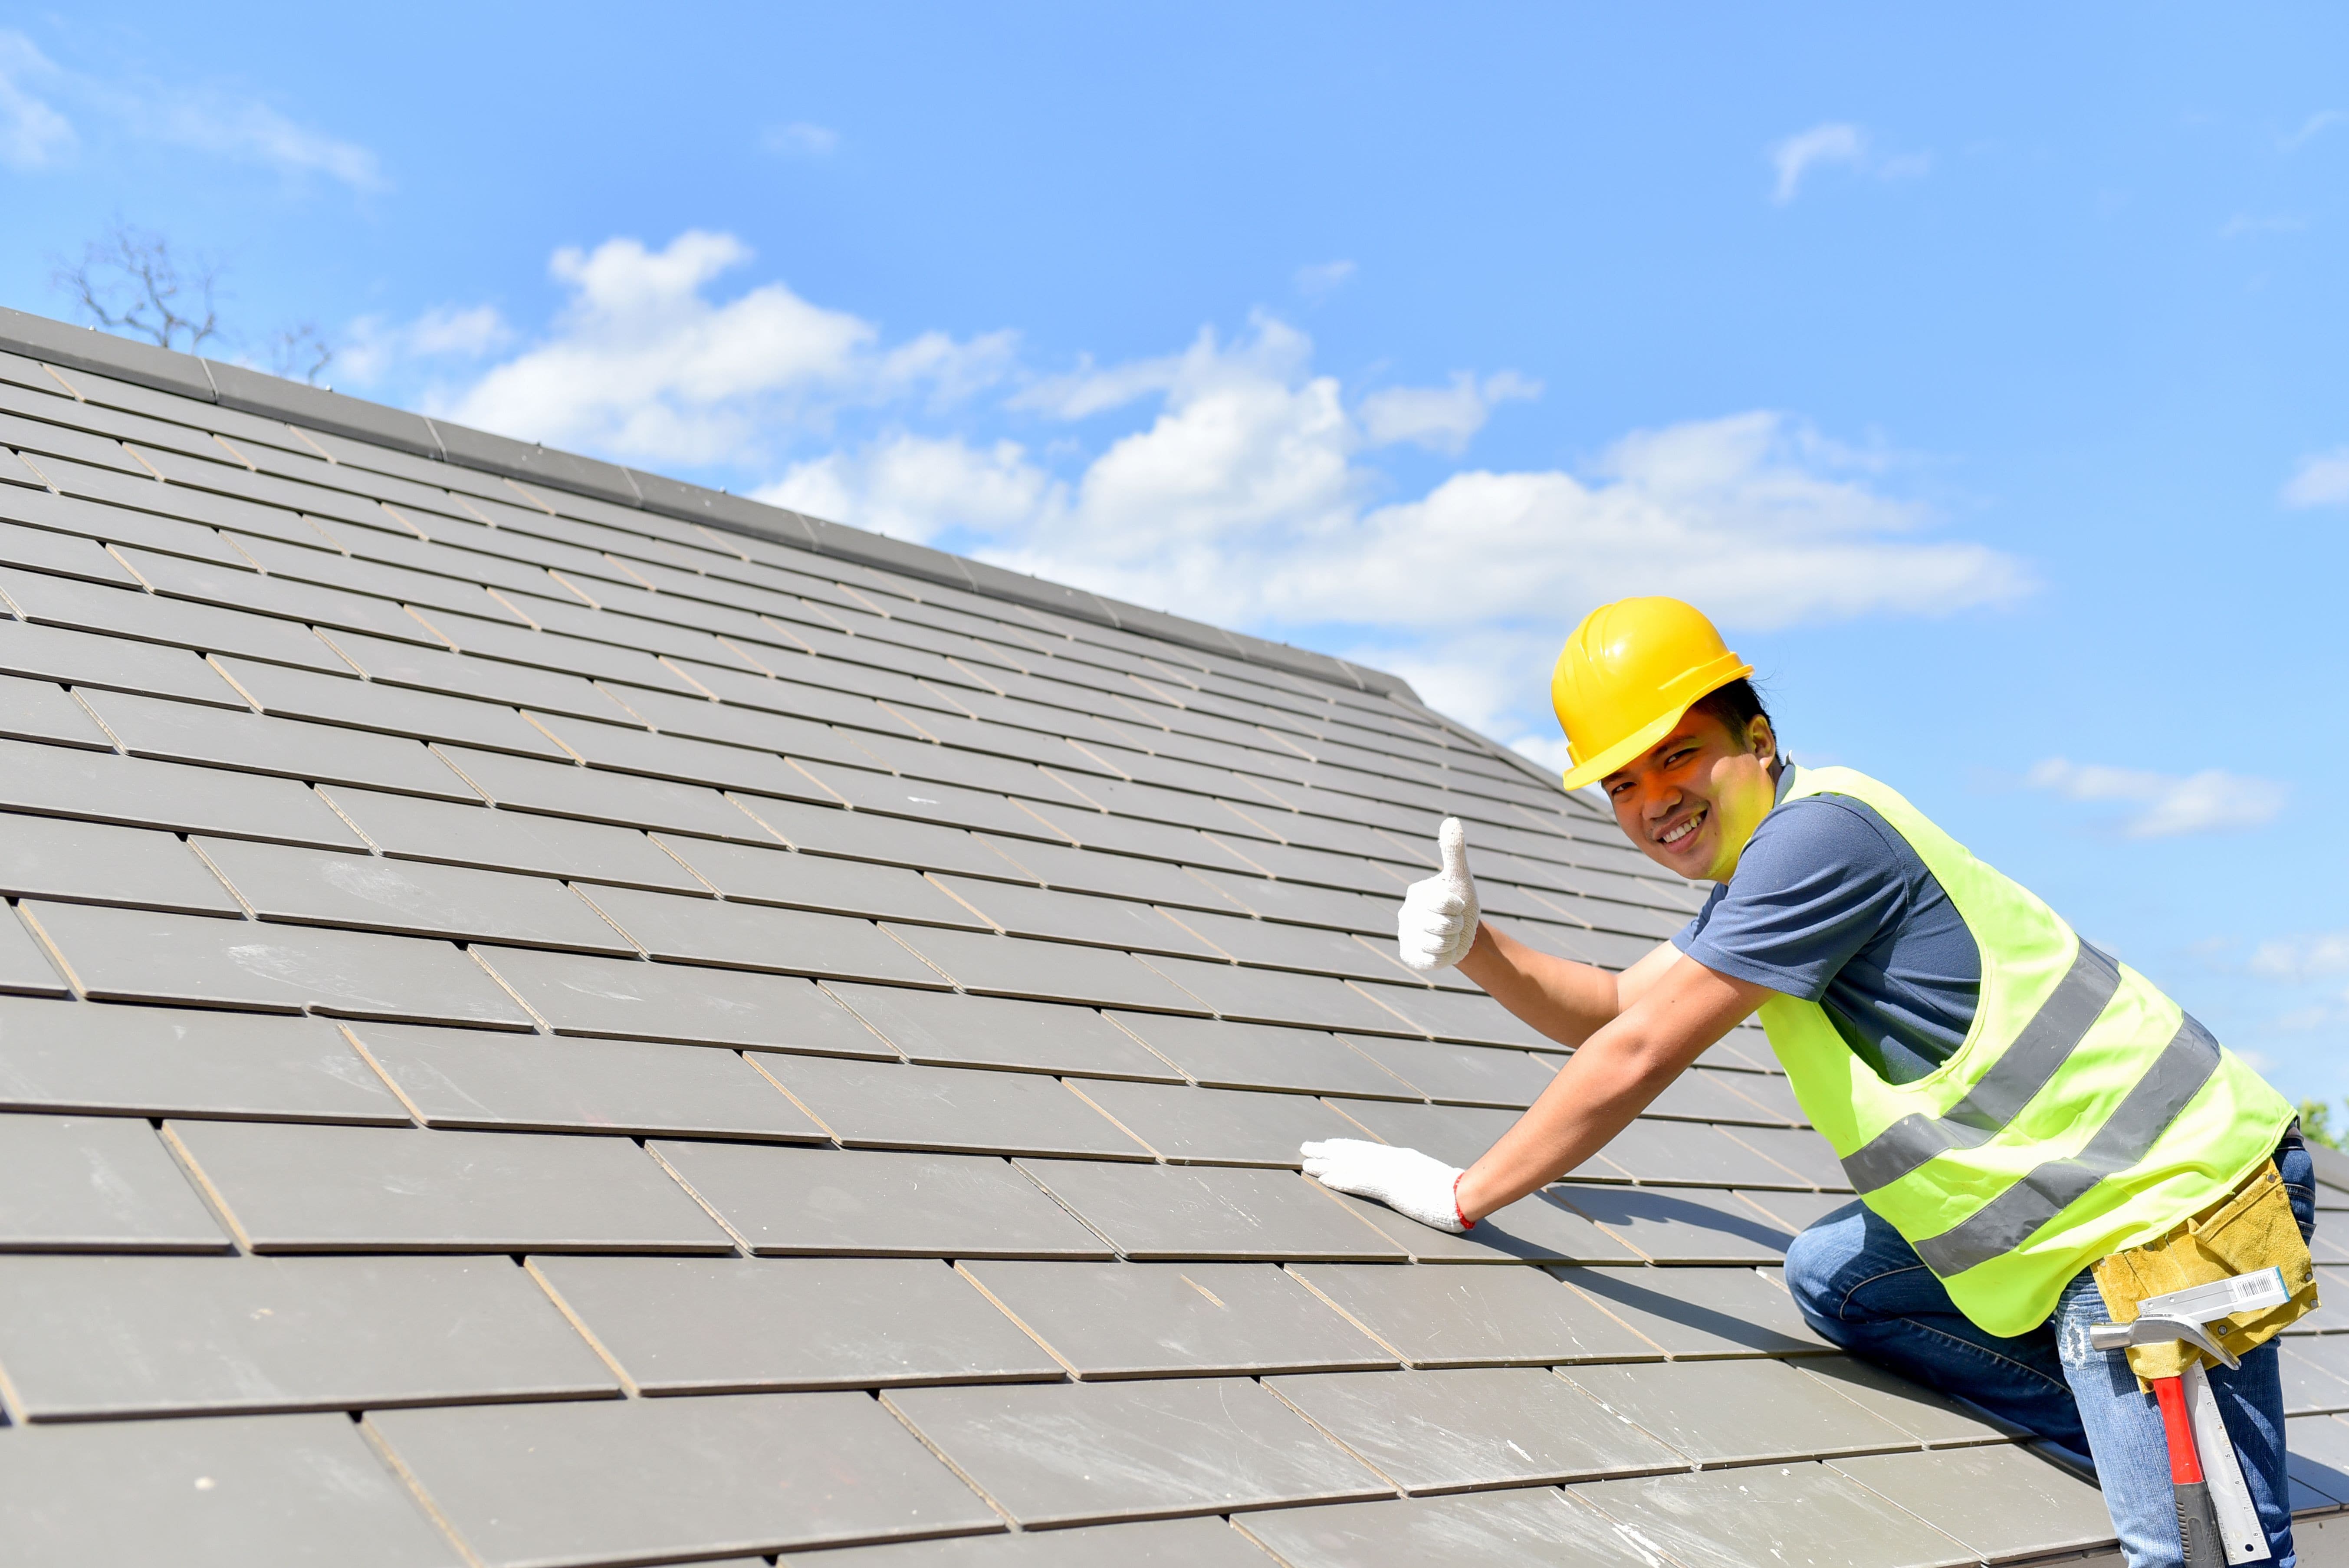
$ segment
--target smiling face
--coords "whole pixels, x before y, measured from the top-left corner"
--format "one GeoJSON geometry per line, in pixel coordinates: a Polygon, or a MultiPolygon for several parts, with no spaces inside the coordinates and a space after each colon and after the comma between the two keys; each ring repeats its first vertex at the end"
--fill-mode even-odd
{"type": "Polygon", "coordinates": [[[1692,709],[1657,746],[1601,781],[1620,826],[1630,840],[1657,863],[1691,880],[1728,881],[1753,832],[1775,802],[1775,742],[1767,717],[1755,719],[1744,733],[1713,713],[1692,709]]]}

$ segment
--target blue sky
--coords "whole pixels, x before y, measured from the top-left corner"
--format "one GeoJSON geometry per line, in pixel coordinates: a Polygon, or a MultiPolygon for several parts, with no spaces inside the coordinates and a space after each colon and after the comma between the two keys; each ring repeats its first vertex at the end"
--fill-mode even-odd
{"type": "Polygon", "coordinates": [[[2349,1092],[2349,918],[2341,900],[2349,721],[2341,679],[2349,421],[2344,392],[2349,16],[2319,5],[2001,7],[1927,17],[1874,8],[1294,5],[698,7],[680,24],[613,7],[409,7],[379,20],[305,7],[91,5],[0,11],[0,304],[67,315],[49,272],[119,217],[220,259],[242,351],[305,319],[337,343],[337,388],[701,480],[1402,670],[1441,706],[1541,756],[1557,745],[1544,698],[1549,656],[1590,604],[1630,591],[1677,592],[1710,607],[1763,673],[1792,752],[1874,771],[2171,991],[2294,1095],[2349,1092]]]}

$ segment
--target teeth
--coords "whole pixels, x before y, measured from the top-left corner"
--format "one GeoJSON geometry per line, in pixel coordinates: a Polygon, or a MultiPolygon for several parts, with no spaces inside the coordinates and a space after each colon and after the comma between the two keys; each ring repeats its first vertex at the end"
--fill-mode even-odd
{"type": "Polygon", "coordinates": [[[1663,835],[1660,842],[1668,845],[1674,844],[1692,832],[1699,824],[1703,813],[1694,815],[1663,835]]]}

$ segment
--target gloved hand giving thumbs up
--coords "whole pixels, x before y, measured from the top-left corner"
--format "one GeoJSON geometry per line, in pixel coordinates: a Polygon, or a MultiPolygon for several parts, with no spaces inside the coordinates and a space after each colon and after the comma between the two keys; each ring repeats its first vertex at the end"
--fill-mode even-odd
{"type": "Polygon", "coordinates": [[[1474,943],[1480,919],[1479,904],[1467,863],[1464,826],[1457,817],[1444,818],[1438,834],[1442,869],[1434,876],[1409,885],[1398,915],[1397,937],[1402,961],[1413,970],[1431,971],[1453,966],[1466,956],[1474,943]]]}

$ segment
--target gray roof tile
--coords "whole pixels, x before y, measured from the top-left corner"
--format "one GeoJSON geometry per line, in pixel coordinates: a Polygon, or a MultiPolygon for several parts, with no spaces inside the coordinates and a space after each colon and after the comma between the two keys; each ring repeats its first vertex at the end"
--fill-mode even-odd
{"type": "Polygon", "coordinates": [[[1021,870],[975,835],[957,829],[786,800],[739,794],[733,798],[781,840],[802,851],[907,867],[916,870],[967,873],[983,877],[1024,879],[1021,870]]]}
{"type": "Polygon", "coordinates": [[[1381,1205],[1350,1196],[1331,1195],[1421,1262],[1565,1262],[1628,1263],[1639,1261],[1632,1250],[1544,1191],[1530,1195],[1479,1220],[1471,1231],[1458,1235],[1420,1224],[1381,1205]]]}
{"type": "Polygon", "coordinates": [[[750,973],[483,946],[473,950],[555,1033],[847,1055],[893,1057],[895,1051],[814,983],[802,978],[750,973]]]}
{"type": "Polygon", "coordinates": [[[1850,1184],[1826,1139],[1811,1130],[1741,1127],[1723,1135],[1761,1153],[1776,1165],[1792,1172],[1792,1185],[1807,1182],[1825,1191],[1850,1193],[1850,1184]]]}
{"type": "MultiPolygon", "coordinates": [[[[321,638],[298,622],[150,594],[136,588],[106,587],[49,576],[0,572],[0,590],[21,617],[40,625],[109,635],[107,641],[127,657],[148,645],[237,656],[347,676],[351,670],[321,638]]],[[[198,701],[218,701],[208,686],[198,701]]]]}
{"type": "Polygon", "coordinates": [[[821,761],[802,763],[802,770],[855,810],[1019,837],[1040,838],[1050,843],[1066,843],[1063,835],[1011,798],[999,793],[874,771],[869,765],[856,768],[821,761]]]}
{"type": "Polygon", "coordinates": [[[491,1399],[590,1397],[617,1393],[617,1380],[528,1276],[506,1258],[252,1258],[0,1256],[0,1360],[21,1407],[33,1421],[137,1415],[322,1409],[491,1399]]]}
{"type": "Polygon", "coordinates": [[[685,783],[789,797],[828,798],[812,781],[775,753],[672,733],[655,733],[614,723],[599,723],[570,717],[541,716],[534,727],[559,741],[564,748],[591,767],[685,783]]]}
{"type": "MultiPolygon", "coordinates": [[[[0,562],[31,571],[133,589],[140,587],[140,579],[116,556],[93,540],[19,524],[0,523],[0,562]]],[[[31,474],[18,467],[15,472],[24,475],[22,483],[32,483],[31,474]]]]}
{"type": "Polygon", "coordinates": [[[1231,1524],[1210,1516],[997,1535],[972,1536],[854,1549],[836,1555],[829,1564],[821,1556],[785,1556],[786,1568],[1091,1568],[1112,1562],[1128,1568],[1268,1568],[1266,1554],[1231,1524]]]}
{"type": "Polygon", "coordinates": [[[939,882],[956,898],[1010,935],[1220,960],[1223,955],[1175,918],[1143,903],[1059,891],[1005,882],[942,876],[939,882]]]}
{"type": "MultiPolygon", "coordinates": [[[[1760,1155],[1721,1128],[1695,1123],[1642,1117],[1635,1120],[1606,1146],[1605,1161],[1641,1184],[1680,1184],[1759,1189],[1810,1186],[1801,1176],[1760,1155]]],[[[1591,1179],[1598,1174],[1587,1168],[1579,1175],[1591,1179]]]]}
{"type": "Polygon", "coordinates": [[[1095,1005],[1179,1012],[1206,1011],[1194,998],[1126,953],[1013,937],[924,928],[886,928],[967,992],[1013,997],[1071,1000],[1095,1005]]]}
{"type": "Polygon", "coordinates": [[[0,1467],[0,1513],[9,1521],[10,1552],[28,1563],[129,1563],[166,1560],[188,1568],[246,1568],[257,1563],[336,1568],[457,1568],[464,1562],[344,1414],[70,1425],[9,1435],[7,1464],[0,1467]]]}
{"type": "Polygon", "coordinates": [[[1402,1099],[1419,1098],[1417,1092],[1339,1037],[1325,1032],[1164,1014],[1111,1013],[1114,1021],[1203,1085],[1402,1099]]]}
{"type": "Polygon", "coordinates": [[[1189,911],[1175,917],[1238,962],[1254,966],[1417,985],[1419,978],[1348,934],[1326,929],[1200,911],[1189,911]]]}
{"type": "Polygon", "coordinates": [[[2068,1470],[2023,1449],[2002,1445],[1946,1455],[1893,1454],[1833,1460],[1829,1466],[1957,1540],[1986,1561],[2065,1547],[2095,1547],[2111,1542],[2113,1528],[2098,1488],[2068,1470]]]}
{"type": "Polygon", "coordinates": [[[1402,1250],[1338,1205],[1325,1189],[1289,1171],[1228,1167],[1133,1165],[1074,1160],[1021,1161],[1028,1173],[1130,1259],[1139,1261],[1401,1261],[1402,1250]]]}
{"type": "Polygon", "coordinates": [[[253,570],[124,545],[117,550],[143,584],[162,598],[233,608],[334,630],[363,633],[433,647],[442,646],[434,629],[394,601],[259,573],[253,570]]]}
{"type": "Polygon", "coordinates": [[[1090,1008],[1011,999],[931,993],[896,988],[835,983],[830,989],[875,1031],[914,1062],[941,1065],[978,1065],[1086,1076],[1175,1081],[1182,1075],[1174,1066],[1090,1008]]]}
{"type": "Polygon", "coordinates": [[[349,1026],[371,1060],[429,1127],[603,1132],[821,1142],[824,1133],[735,1052],[637,1041],[493,1033],[434,1027],[362,1023],[349,1026]]]}
{"type": "Polygon", "coordinates": [[[405,1124],[409,1115],[333,1024],[322,1019],[54,1002],[23,997],[0,997],[0,1109],[405,1124]]]}
{"type": "Polygon", "coordinates": [[[83,698],[129,754],[310,782],[360,785],[373,789],[473,802],[477,793],[418,740],[246,712],[230,713],[131,694],[89,691],[83,698]]]}
{"type": "Polygon", "coordinates": [[[1539,1487],[1489,1492],[1253,1512],[1238,1517],[1237,1526],[1295,1568],[1414,1568],[1429,1563],[1508,1563],[1532,1568],[1654,1568],[1654,1554],[1625,1538],[1611,1521],[1554,1488],[1539,1487]]]}
{"type": "Polygon", "coordinates": [[[1410,1023],[1340,980],[1174,958],[1153,957],[1143,961],[1221,1017],[1239,1021],[1377,1033],[1417,1033],[1410,1023]]]}
{"type": "Polygon", "coordinates": [[[634,716],[618,700],[582,676],[344,631],[320,634],[341,656],[376,683],[616,723],[631,722],[634,716]]]}
{"type": "MultiPolygon", "coordinates": [[[[69,822],[0,812],[0,891],[12,895],[123,905],[147,909],[238,916],[242,909],[215,876],[172,834],[103,824],[69,822]]],[[[315,851],[284,850],[298,856],[315,851]]]]}
{"type": "MultiPolygon", "coordinates": [[[[96,750],[110,750],[113,743],[84,706],[56,682],[0,675],[0,736],[96,750]]],[[[185,705],[168,702],[160,705],[184,711],[185,705]]]]}
{"type": "Polygon", "coordinates": [[[581,889],[603,915],[657,960],[943,989],[947,981],[871,921],[833,914],[615,888],[581,889]]]}
{"type": "Polygon", "coordinates": [[[758,1252],[944,1257],[1107,1257],[1110,1248],[1006,1160],[986,1157],[865,1150],[812,1150],[737,1144],[664,1142],[650,1147],[758,1252]]]}
{"type": "Polygon", "coordinates": [[[652,1394],[701,1394],[776,1389],[863,1388],[919,1383],[1060,1380],[1063,1369],[955,1269],[936,1260],[903,1258],[672,1259],[550,1255],[530,1265],[640,1389],[652,1394]]]}
{"type": "Polygon", "coordinates": [[[494,868],[585,881],[706,894],[707,887],[642,832],[636,829],[336,786],[326,794],[336,809],[388,857],[494,868]]]}
{"type": "Polygon", "coordinates": [[[1770,1360],[1676,1361],[1660,1366],[1576,1366],[1560,1371],[1609,1412],[1661,1438],[1701,1467],[1785,1461],[1812,1456],[1881,1452],[1916,1447],[1911,1436],[1788,1365],[1770,1360]]]}
{"type": "Polygon", "coordinates": [[[1409,1493],[1414,1494],[1685,1469],[1682,1455],[1622,1420],[1548,1370],[1531,1366],[1278,1377],[1266,1385],[1409,1493]]]}
{"type": "Polygon", "coordinates": [[[253,1251],[264,1252],[578,1251],[709,1252],[730,1249],[725,1234],[656,1163],[627,1138],[190,1120],[168,1124],[253,1251]]]}
{"type": "Polygon", "coordinates": [[[2004,1442],[2027,1435],[2019,1428],[1994,1422],[1956,1405],[1949,1399],[1873,1364],[1843,1355],[1809,1357],[1790,1363],[1806,1375],[1826,1383],[1837,1392],[1909,1434],[1929,1448],[1951,1448],[2004,1442]]]}
{"type": "Polygon", "coordinates": [[[146,692],[216,707],[245,708],[243,698],[200,654],[187,649],[10,619],[0,619],[0,672],[84,687],[146,692]]]}
{"type": "Polygon", "coordinates": [[[1039,841],[994,837],[980,833],[973,837],[997,852],[1000,864],[982,875],[1033,881],[1053,888],[1188,908],[1230,909],[1231,903],[1186,867],[1130,856],[1075,848],[1039,841]]]}
{"type": "Polygon", "coordinates": [[[707,785],[678,783],[585,767],[567,762],[538,761],[455,746],[434,748],[464,780],[501,808],[638,828],[649,828],[773,846],[774,836],[721,792],[707,785]]]}
{"type": "Polygon", "coordinates": [[[483,1564],[502,1568],[546,1563],[657,1560],[999,1528],[999,1517],[869,1397],[847,1392],[720,1396],[703,1398],[493,1406],[376,1413],[367,1421],[483,1564]],[[823,1486],[778,1485],[776,1478],[818,1477],[823,1486]]]}
{"type": "Polygon", "coordinates": [[[0,1116],[0,1251],[224,1251],[229,1241],[155,1131],[141,1119],[14,1115],[0,1116]]]}
{"type": "Polygon", "coordinates": [[[855,915],[866,918],[987,930],[987,920],[935,882],[905,867],[879,866],[784,849],[693,839],[679,836],[659,840],[663,847],[733,901],[855,915]]]}
{"type": "Polygon", "coordinates": [[[1138,1514],[1209,1513],[1276,1503],[1348,1500],[1389,1494],[1388,1484],[1308,1426],[1262,1386],[1245,1379],[1176,1379],[1030,1387],[968,1387],[895,1390],[884,1398],[1016,1521],[1030,1525],[1078,1523],[1138,1514]]]}
{"type": "Polygon", "coordinates": [[[1226,1164],[1299,1168],[1301,1142],[1357,1135],[1347,1119],[1317,1099],[1307,1096],[1148,1083],[1090,1080],[1075,1086],[1081,1094],[1170,1164],[1226,1164]]]}
{"type": "Polygon", "coordinates": [[[1462,1168],[1474,1163],[1516,1119],[1517,1113],[1490,1108],[1425,1105],[1415,1103],[1342,1100],[1336,1106],[1380,1140],[1401,1147],[1412,1147],[1462,1168]]]}
{"type": "Polygon", "coordinates": [[[343,820],[311,791],[290,780],[241,776],[220,770],[0,740],[0,806],[38,814],[327,846],[355,847],[360,841],[343,820]]]}
{"type": "Polygon", "coordinates": [[[1004,1309],[1043,1342],[1082,1379],[1392,1368],[1396,1358],[1275,1265],[1257,1263],[1102,1263],[1042,1261],[988,1261],[968,1265],[970,1273],[1004,1309]]]}
{"type": "MultiPolygon", "coordinates": [[[[758,1066],[803,1105],[843,1147],[1146,1159],[1150,1152],[1063,1084],[1040,1075],[771,1054],[761,1057],[758,1066]]],[[[1120,1085],[1116,1087],[1154,1089],[1159,1085],[1120,1085]]]]}
{"type": "Polygon", "coordinates": [[[80,992],[95,1001],[140,1001],[290,1012],[306,1008],[349,1016],[520,1028],[530,1025],[529,1015],[460,950],[448,943],[403,937],[29,900],[20,907],[54,946],[80,992]]]}
{"type": "Polygon", "coordinates": [[[1823,1354],[1834,1348],[1806,1324],[1781,1284],[1753,1270],[1729,1267],[1695,1267],[1671,1269],[1573,1270],[1565,1276],[1572,1285],[1678,1360],[1823,1354]]]}
{"type": "MultiPolygon", "coordinates": [[[[1423,1033],[1436,1038],[1471,1044],[1557,1050],[1558,1044],[1508,1013],[1498,1002],[1483,994],[1365,983],[1359,989],[1386,1009],[1408,1021],[1408,1033],[1423,1033]]],[[[1406,1032],[1401,1027],[1388,1033],[1406,1032]]]]}
{"type": "Polygon", "coordinates": [[[1689,1568],[1732,1568],[1735,1564],[1799,1561],[1815,1568],[1959,1568],[1975,1557],[1954,1540],[1824,1465],[1798,1463],[1784,1467],[1601,1482],[1575,1488],[1571,1495],[1638,1533],[1643,1542],[1689,1568]]]}
{"type": "Polygon", "coordinates": [[[1628,1189],[1563,1183],[1547,1190],[1652,1262],[1677,1263],[1778,1263],[1793,1234],[1730,1194],[1699,1189],[1628,1189]]]}
{"type": "Polygon", "coordinates": [[[460,742],[528,755],[559,758],[564,754],[554,742],[510,707],[233,658],[216,661],[262,712],[429,740],[460,742]]]}
{"type": "Polygon", "coordinates": [[[1370,1264],[1299,1265],[1290,1271],[1392,1348],[1411,1366],[1547,1366],[1582,1361],[1641,1361],[1660,1358],[1657,1348],[1610,1314],[1543,1270],[1411,1267],[1370,1264]]]}
{"type": "Polygon", "coordinates": [[[1551,1082],[1557,1070],[1550,1063],[1520,1051],[1363,1036],[1349,1044],[1432,1099],[1464,1105],[1521,1108],[1530,1105],[1551,1082]]]}
{"type": "Polygon", "coordinates": [[[190,840],[260,919],[633,956],[637,950],[564,885],[545,877],[350,853],[221,839],[190,840]]]}

